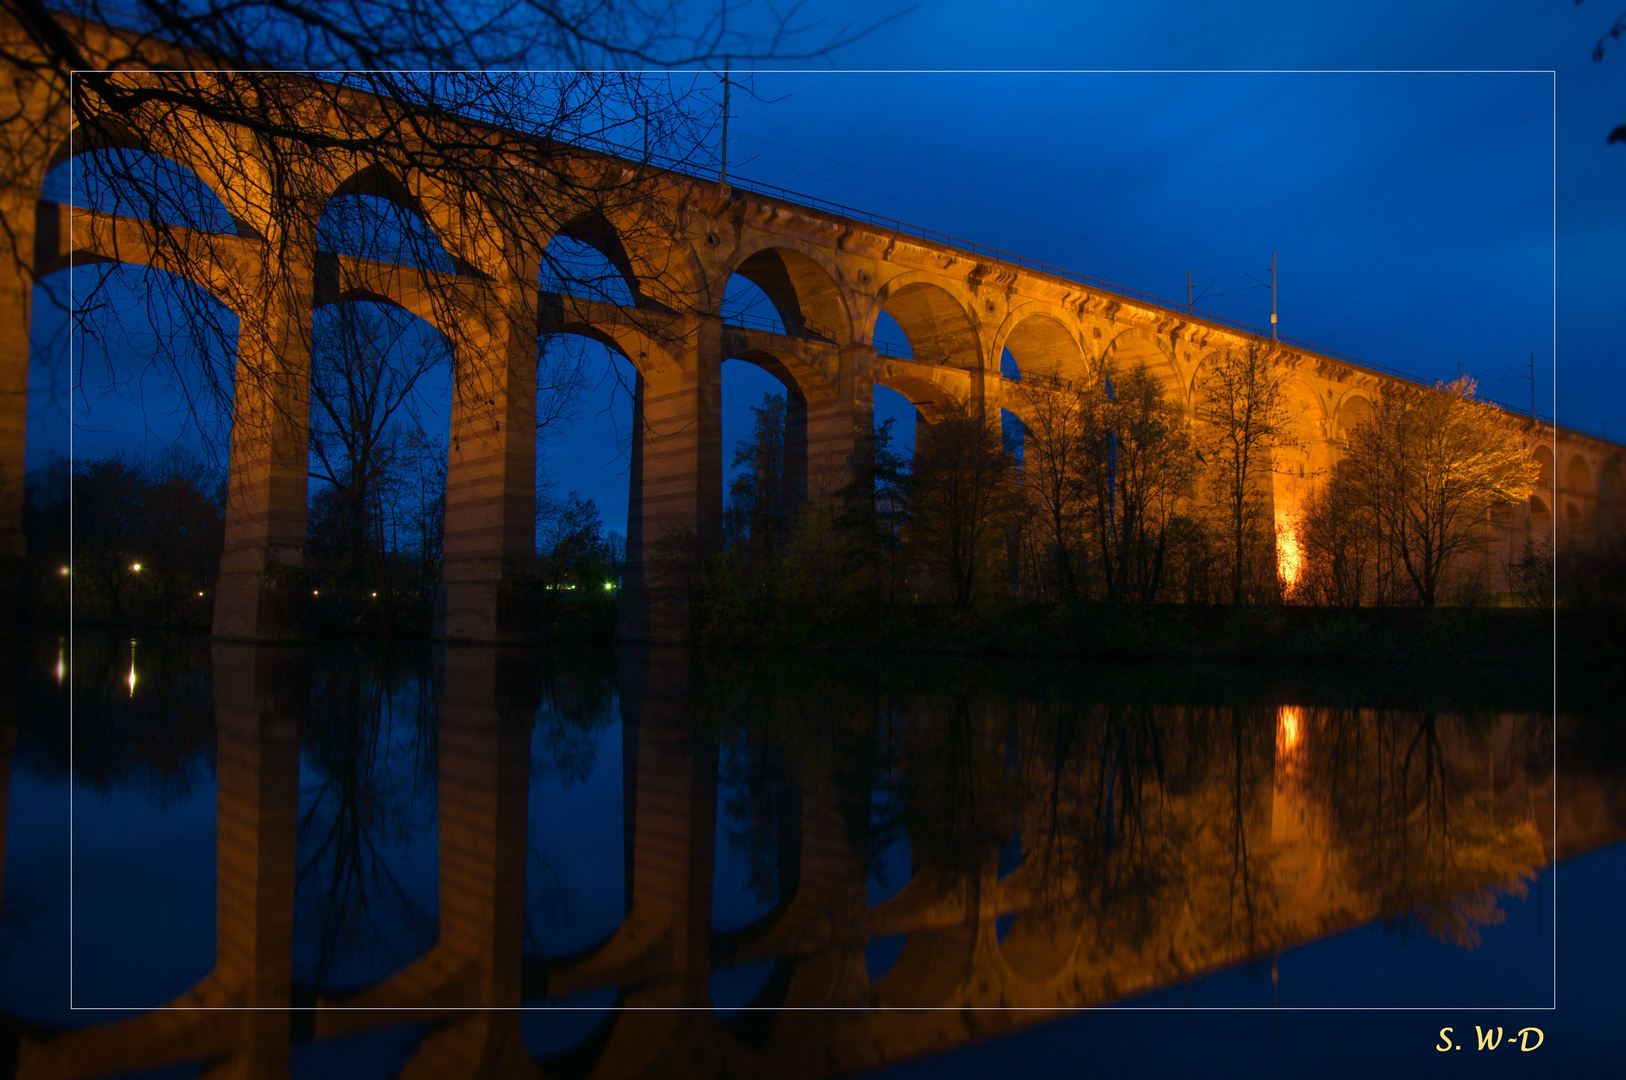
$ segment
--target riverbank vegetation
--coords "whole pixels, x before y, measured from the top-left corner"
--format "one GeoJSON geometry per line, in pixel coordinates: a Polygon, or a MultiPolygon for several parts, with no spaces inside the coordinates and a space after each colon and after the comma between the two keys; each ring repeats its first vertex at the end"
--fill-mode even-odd
{"type": "MultiPolygon", "coordinates": [[[[1551,538],[1524,508],[1538,477],[1518,431],[1465,380],[1431,387],[1396,385],[1340,443],[1324,476],[1296,471],[1286,395],[1257,349],[1223,356],[1187,410],[1147,369],[1103,366],[1081,381],[1029,379],[1005,390],[1025,424],[995,424],[981,405],[944,396],[905,454],[890,422],[877,426],[839,476],[797,478],[787,466],[787,402],[770,394],[754,409],[754,427],[733,451],[718,542],[702,548],[691,537],[655,539],[654,555],[689,565],[695,640],[705,647],[957,651],[1210,659],[1466,659],[1502,664],[1548,653],[1551,606],[1611,606],[1626,598],[1626,561],[1617,550],[1552,555],[1551,538]],[[1290,511],[1281,490],[1307,492],[1290,511]]],[[[71,575],[66,465],[35,476],[30,503],[36,616],[67,618],[94,623],[207,627],[224,516],[224,478],[174,452],[158,463],[112,458],[80,462],[73,470],[71,575]]],[[[433,631],[445,489],[444,446],[417,431],[313,422],[313,486],[307,554],[307,629],[313,635],[425,636],[433,631]]],[[[560,500],[544,482],[538,503],[536,564],[521,586],[533,589],[545,640],[609,639],[626,556],[624,539],[604,527],[598,507],[573,490],[560,500]]],[[[334,400],[356,398],[354,378],[334,400]]]]}

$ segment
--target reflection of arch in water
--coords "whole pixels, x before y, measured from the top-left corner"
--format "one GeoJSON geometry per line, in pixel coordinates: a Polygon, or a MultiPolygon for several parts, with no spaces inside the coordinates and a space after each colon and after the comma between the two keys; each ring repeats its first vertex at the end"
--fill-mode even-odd
{"type": "Polygon", "coordinates": [[[543,703],[531,742],[531,778],[527,816],[525,948],[527,957],[558,958],[585,954],[611,937],[628,913],[626,830],[623,725],[610,697],[577,692],[543,703]],[[558,707],[574,703],[604,711],[591,715],[558,707]]]}

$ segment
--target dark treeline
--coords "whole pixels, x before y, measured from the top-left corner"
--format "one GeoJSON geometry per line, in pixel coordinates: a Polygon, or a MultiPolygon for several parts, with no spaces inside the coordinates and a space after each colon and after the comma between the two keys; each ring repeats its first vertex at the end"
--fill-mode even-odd
{"type": "MultiPolygon", "coordinates": [[[[1001,428],[980,405],[945,395],[918,429],[912,458],[898,451],[890,423],[877,428],[839,477],[801,476],[787,458],[785,398],[768,395],[754,410],[753,432],[734,449],[718,547],[677,553],[661,540],[655,557],[692,560],[696,639],[715,645],[868,647],[902,635],[925,646],[1087,647],[1117,653],[1182,651],[1188,640],[1280,638],[1327,653],[1359,647],[1360,636],[1457,636],[1461,630],[1376,614],[1411,609],[1549,608],[1555,600],[1550,518],[1533,512],[1537,466],[1501,410],[1475,399],[1473,382],[1395,387],[1336,445],[1331,469],[1305,472],[1286,387],[1260,347],[1226,352],[1210,364],[1188,411],[1147,368],[1102,365],[1084,380],[1030,379],[1006,388],[1024,423],[1001,428]],[[1305,496],[1295,508],[1281,505],[1282,479],[1305,496]],[[1294,614],[1292,609],[1332,609],[1328,618],[1294,614]]],[[[443,358],[444,342],[408,335],[385,315],[361,310],[324,328],[313,368],[307,626],[312,633],[423,635],[432,632],[445,510],[446,444],[426,432],[416,387],[443,358]]],[[[157,462],[114,457],[58,466],[32,477],[29,518],[39,611],[58,618],[72,610],[81,621],[206,627],[222,536],[224,478],[174,450],[157,462]]],[[[540,477],[532,580],[541,632],[548,639],[609,638],[626,545],[577,491],[558,499],[540,477]]],[[[1557,559],[1560,603],[1605,606],[1626,594],[1619,544],[1557,559]]]]}
{"type": "Polygon", "coordinates": [[[722,554],[702,561],[698,584],[701,638],[743,644],[768,640],[835,641],[845,629],[932,619],[963,632],[1016,618],[1058,633],[1081,618],[1214,620],[1202,611],[1291,605],[1340,608],[1551,606],[1553,560],[1544,520],[1523,513],[1537,470],[1515,429],[1495,407],[1476,400],[1469,379],[1435,387],[1397,386],[1349,436],[1329,476],[1291,472],[1303,454],[1291,436],[1297,421],[1284,384],[1261,347],[1223,354],[1207,371],[1189,414],[1147,368],[1104,365],[1083,381],[1030,380],[1006,392],[1025,421],[1013,438],[973,403],[947,400],[919,428],[912,462],[897,454],[888,425],[860,452],[851,483],[793,506],[786,481],[784,399],[769,396],[756,410],[756,427],[735,453],[722,554]],[[1280,473],[1312,491],[1290,514],[1272,496],[1280,473]]]}
{"type": "MultiPolygon", "coordinates": [[[[86,623],[199,629],[209,627],[224,531],[225,479],[199,458],[173,450],[157,461],[113,456],[53,465],[29,476],[27,526],[33,568],[32,607],[42,621],[73,620],[86,623]]],[[[337,482],[318,482],[311,502],[305,579],[311,595],[306,605],[307,628],[313,633],[424,636],[430,631],[439,576],[445,481],[444,449],[414,430],[381,439],[364,464],[333,470],[337,482]],[[367,482],[353,482],[350,477],[365,471],[367,482]]],[[[605,527],[595,504],[572,490],[564,500],[539,499],[535,580],[542,626],[570,637],[607,638],[625,559],[625,539],[605,527]]]]}

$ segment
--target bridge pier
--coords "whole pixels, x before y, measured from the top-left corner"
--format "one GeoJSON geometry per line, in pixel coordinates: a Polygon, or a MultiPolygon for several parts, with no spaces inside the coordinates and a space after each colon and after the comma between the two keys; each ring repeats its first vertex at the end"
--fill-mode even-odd
{"type": "Polygon", "coordinates": [[[25,572],[26,554],[23,521],[30,340],[30,316],[32,276],[25,272],[25,258],[32,254],[35,231],[34,195],[17,187],[0,188],[0,217],[16,248],[17,260],[0,259],[0,324],[11,329],[0,337],[0,609],[5,612],[0,632],[10,632],[17,617],[25,572]]]}
{"type": "Polygon", "coordinates": [[[462,334],[468,350],[485,355],[460,356],[456,365],[445,504],[442,577],[434,619],[434,637],[456,640],[495,642],[526,640],[536,632],[537,596],[524,577],[535,565],[535,473],[536,323],[534,287],[517,278],[505,284],[502,293],[469,317],[462,334]]]}
{"type": "Polygon", "coordinates": [[[626,564],[616,629],[617,640],[662,644],[688,641],[691,635],[690,576],[701,553],[714,546],[721,531],[721,319],[711,316],[694,318],[684,337],[681,367],[640,372],[635,390],[626,564]]]}
{"type": "Polygon", "coordinates": [[[308,262],[283,265],[281,279],[268,285],[260,311],[240,313],[224,545],[216,587],[213,632],[217,638],[266,641],[299,636],[303,603],[307,523],[313,266],[308,262]]]}

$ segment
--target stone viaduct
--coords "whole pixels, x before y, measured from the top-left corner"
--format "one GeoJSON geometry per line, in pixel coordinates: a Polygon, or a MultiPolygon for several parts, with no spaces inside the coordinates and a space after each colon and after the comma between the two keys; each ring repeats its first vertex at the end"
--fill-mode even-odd
{"type": "MultiPolygon", "coordinates": [[[[1188,409],[1208,358],[1255,336],[1250,331],[1056,270],[811,205],[579,152],[576,168],[593,183],[638,193],[591,214],[542,206],[526,230],[427,171],[394,173],[354,147],[307,156],[311,188],[299,212],[267,209],[268,175],[288,149],[180,110],[144,127],[140,118],[75,124],[49,79],[13,70],[5,85],[8,148],[17,164],[0,193],[0,215],[18,253],[0,271],[0,383],[0,545],[14,562],[23,555],[20,522],[31,294],[35,280],[68,266],[96,261],[152,265],[201,286],[237,316],[239,326],[226,539],[213,623],[219,637],[272,641],[295,633],[306,532],[309,333],[315,307],[348,299],[385,300],[425,319],[454,341],[459,354],[449,444],[441,630],[448,639],[503,642],[528,636],[528,606],[517,583],[533,560],[535,366],[538,335],[574,332],[621,351],[637,369],[628,547],[620,632],[627,640],[680,641],[689,626],[681,558],[671,552],[716,538],[721,515],[720,367],[730,357],[760,365],[784,382],[789,404],[787,468],[803,497],[837,481],[871,421],[875,386],[902,392],[928,423],[945,393],[1022,413],[1001,363],[1007,351],[1023,376],[1070,376],[1100,358],[1147,365],[1188,409]],[[219,197],[230,226],[156,229],[150,221],[42,201],[45,174],[78,155],[115,145],[171,157],[219,197]],[[451,259],[449,272],[317,252],[314,226],[329,196],[359,192],[388,198],[426,222],[451,259]],[[538,284],[541,255],[558,234],[594,246],[622,276],[631,305],[544,291],[538,284]],[[720,303],[732,275],[754,282],[774,303],[781,332],[724,323],[720,303]],[[908,335],[907,349],[878,347],[873,330],[884,310],[908,335]]],[[[1502,527],[1506,547],[1556,528],[1560,542],[1587,549],[1618,542],[1623,459],[1620,446],[1518,416],[1544,487],[1502,527]]],[[[1299,407],[1297,449],[1277,455],[1271,493],[1276,514],[1290,516],[1394,375],[1313,348],[1270,341],[1299,407]]],[[[366,95],[335,92],[308,120],[318,130],[342,107],[350,131],[379,110],[366,95]]],[[[125,44],[116,32],[81,26],[87,54],[115,69],[125,44]]]]}
{"type": "MultiPolygon", "coordinates": [[[[410,1022],[427,1026],[401,1076],[481,1077],[834,1076],[871,1069],[1169,986],[1424,905],[1473,916],[1549,861],[1617,842],[1626,829],[1614,776],[1583,768],[1564,777],[1554,806],[1547,717],[1512,713],[1438,723],[1438,804],[1408,818],[1420,838],[1432,813],[1451,823],[1450,840],[1411,847],[1388,832],[1369,853],[1330,824],[1331,793],[1304,773],[1306,760],[1339,758],[1320,708],[1283,705],[1234,758],[1228,746],[1190,790],[1151,792],[1137,832],[1125,802],[1116,856],[1111,839],[1068,851],[1079,866],[1138,859],[1128,848],[1165,852],[1166,864],[1102,890],[1058,888],[1070,865],[1041,859],[1050,754],[1023,752],[1022,861],[1002,877],[994,864],[948,866],[915,837],[910,879],[888,899],[867,902],[865,837],[855,834],[827,753],[801,776],[793,818],[799,830],[793,883],[760,922],[724,935],[711,930],[718,785],[718,735],[696,720],[692,670],[675,650],[652,650],[618,666],[628,883],[624,919],[604,940],[573,957],[545,961],[524,955],[526,812],[538,679],[516,651],[446,647],[437,733],[439,927],[435,944],[378,983],[341,995],[293,984],[301,729],[309,708],[298,649],[217,641],[211,662],[219,778],[214,965],[189,992],[142,1014],[65,1031],[24,1030],[16,1046],[18,1078],[68,1080],[202,1060],[206,1076],[287,1076],[292,1046],[410,1022]],[[519,1008],[566,1004],[595,989],[617,993],[597,1031],[559,1060],[534,1061],[523,1041],[519,1008]],[[774,969],[747,1013],[715,1013],[707,978],[721,967],[770,961],[774,969]],[[902,937],[895,961],[872,974],[865,946],[902,937]],[[1159,897],[1143,909],[1133,899],[1146,890],[1159,897]],[[1369,879],[1374,860],[1394,870],[1369,879]]],[[[928,741],[941,717],[913,707],[902,738],[928,741]]],[[[1229,741],[1230,708],[1209,715],[1221,744],[1229,741]]],[[[1383,754],[1414,744],[1415,713],[1383,754]]],[[[972,722],[1006,731],[1011,719],[994,711],[972,722]]],[[[1098,777],[1074,764],[1067,772],[1093,792],[1098,777]]],[[[1366,711],[1353,719],[1370,735],[1382,720],[1366,711]]],[[[1370,778],[1352,786],[1368,794],[1384,785],[1370,778]]],[[[1168,713],[1168,734],[1189,723],[1168,713]]]]}

